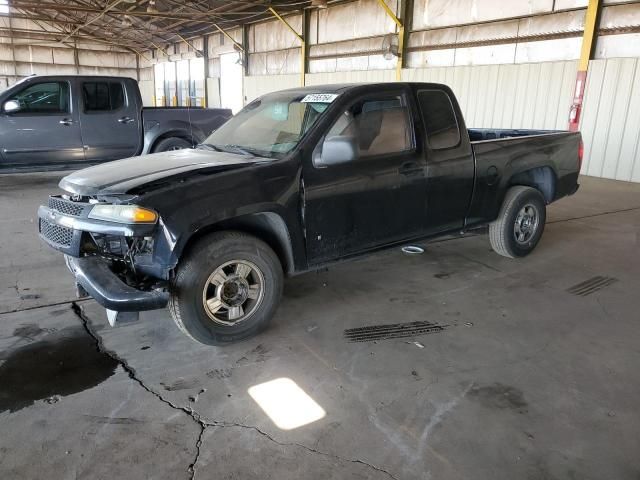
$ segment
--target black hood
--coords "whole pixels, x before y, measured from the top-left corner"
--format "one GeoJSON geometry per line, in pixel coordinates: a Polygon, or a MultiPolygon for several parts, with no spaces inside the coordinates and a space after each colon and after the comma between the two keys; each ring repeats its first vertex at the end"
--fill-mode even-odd
{"type": "Polygon", "coordinates": [[[209,169],[224,171],[225,167],[234,168],[241,166],[248,166],[258,162],[265,162],[265,158],[205,150],[184,149],[118,160],[80,170],[65,177],[60,181],[59,187],[70,193],[78,195],[95,195],[124,194],[133,189],[152,182],[198,170],[209,169]]]}

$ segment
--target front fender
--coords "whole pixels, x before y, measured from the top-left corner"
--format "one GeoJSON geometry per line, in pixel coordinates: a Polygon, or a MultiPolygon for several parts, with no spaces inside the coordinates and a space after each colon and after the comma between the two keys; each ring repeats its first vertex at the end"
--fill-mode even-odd
{"type": "Polygon", "coordinates": [[[173,265],[177,265],[179,260],[193,242],[213,231],[234,230],[242,231],[255,236],[266,242],[277,253],[283,264],[283,269],[289,274],[305,268],[304,247],[302,234],[297,226],[296,219],[292,219],[285,208],[277,204],[258,204],[239,209],[234,215],[218,216],[202,219],[194,229],[183,233],[177,238],[170,258],[173,265]]]}

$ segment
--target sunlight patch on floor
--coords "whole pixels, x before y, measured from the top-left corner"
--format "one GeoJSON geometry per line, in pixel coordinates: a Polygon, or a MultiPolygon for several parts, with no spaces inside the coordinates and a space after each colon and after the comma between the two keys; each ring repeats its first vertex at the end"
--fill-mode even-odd
{"type": "Polygon", "coordinates": [[[291,430],[317,421],[325,417],[326,411],[317,403],[300,387],[292,380],[288,378],[279,378],[249,388],[248,393],[279,429],[291,430]]]}

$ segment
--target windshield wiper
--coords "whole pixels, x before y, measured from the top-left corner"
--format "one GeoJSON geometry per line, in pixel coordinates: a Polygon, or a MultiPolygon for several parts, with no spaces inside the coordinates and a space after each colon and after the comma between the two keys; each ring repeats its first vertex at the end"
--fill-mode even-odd
{"type": "Polygon", "coordinates": [[[257,156],[246,148],[238,145],[232,144],[227,144],[222,148],[229,148],[233,149],[242,154],[247,155],[252,157],[257,156]]]}
{"type": "Polygon", "coordinates": [[[251,157],[256,157],[270,158],[269,152],[264,152],[252,149],[238,145],[234,144],[217,145],[213,144],[199,144],[195,149],[200,149],[214,151],[218,152],[233,153],[245,155],[251,157]]]}
{"type": "Polygon", "coordinates": [[[198,149],[209,150],[213,151],[222,152],[224,151],[219,147],[215,145],[211,144],[200,144],[195,148],[198,149]]]}

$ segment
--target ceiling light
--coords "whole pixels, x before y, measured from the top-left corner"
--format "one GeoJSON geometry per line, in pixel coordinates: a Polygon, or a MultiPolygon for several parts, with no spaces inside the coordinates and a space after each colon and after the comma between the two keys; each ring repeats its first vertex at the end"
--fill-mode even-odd
{"type": "Polygon", "coordinates": [[[147,13],[158,13],[158,9],[156,7],[156,1],[154,0],[149,0],[146,10],[147,13]]]}
{"type": "Polygon", "coordinates": [[[311,7],[315,7],[321,9],[325,9],[328,7],[327,2],[328,4],[327,0],[312,0],[311,5],[311,7]]]}

